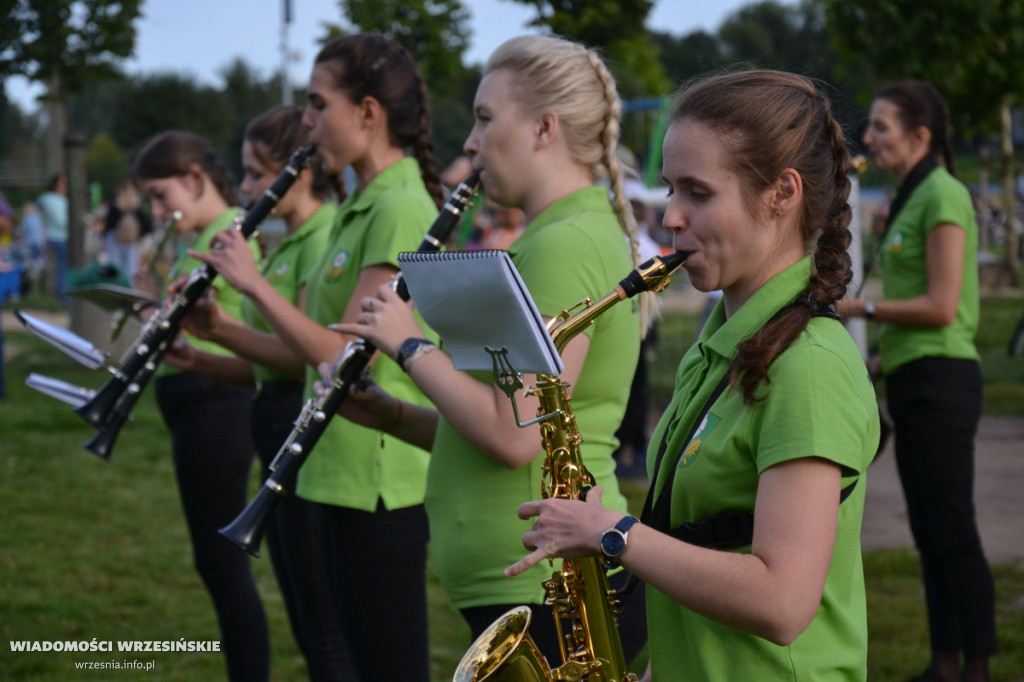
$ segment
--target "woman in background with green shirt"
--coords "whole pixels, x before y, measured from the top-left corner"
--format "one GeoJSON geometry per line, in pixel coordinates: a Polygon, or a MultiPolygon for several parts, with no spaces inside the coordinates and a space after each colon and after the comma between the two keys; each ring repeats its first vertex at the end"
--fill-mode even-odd
{"type": "MultiPolygon", "coordinates": [[[[326,44],[316,57],[308,88],[303,120],[328,172],[338,173],[351,165],[358,183],[339,208],[320,262],[307,279],[305,309],[294,306],[261,276],[235,234],[226,231],[216,238],[223,248],[210,254],[198,254],[249,298],[275,332],[255,340],[267,352],[291,354],[305,366],[304,398],[312,397],[317,364],[332,361],[353,337],[327,326],[356,319],[360,298],[371,295],[396,274],[398,253],[417,249],[442,204],[442,190],[429,133],[426,87],[406,50],[382,36],[354,33],[326,44]]],[[[423,448],[337,418],[331,422],[300,469],[295,494],[320,506],[325,521],[323,537],[327,566],[325,583],[309,587],[332,603],[342,622],[345,637],[334,653],[349,658],[358,680],[429,680],[426,592],[427,521],[423,505],[428,454],[423,448]]],[[[422,393],[393,362],[385,358],[372,365],[373,378],[410,402],[425,403],[422,393]]]]}
{"type": "MultiPolygon", "coordinates": [[[[508,251],[542,315],[550,319],[587,297],[604,295],[629,273],[635,262],[636,231],[616,153],[621,107],[613,78],[599,57],[581,45],[553,37],[529,36],[506,41],[489,59],[474,104],[476,123],[464,146],[492,202],[524,210],[527,225],[508,251]],[[606,186],[594,184],[605,174],[611,181],[612,199],[606,186]]],[[[436,411],[405,404],[400,395],[372,402],[382,409],[365,421],[432,449],[426,497],[432,556],[449,599],[469,623],[474,638],[511,607],[527,603],[535,610],[530,633],[549,660],[561,662],[551,607],[544,605],[543,580],[551,576],[546,566],[509,580],[501,570],[519,554],[519,537],[529,525],[516,519],[512,510],[540,490],[544,457],[539,425],[519,429],[508,398],[487,374],[458,372],[445,352],[433,352],[414,316],[392,291],[384,289],[377,298],[366,298],[361,323],[340,328],[369,339],[391,358],[403,354],[403,367],[437,407],[436,411]]],[[[588,469],[603,487],[605,502],[624,513],[627,506],[614,474],[615,434],[625,410],[641,339],[641,315],[629,304],[615,308],[570,342],[562,354],[565,370],[560,377],[572,386],[574,414],[586,444],[580,449],[588,469]]],[[[645,641],[642,601],[635,598],[620,620],[627,657],[637,654],[645,641]]],[[[537,398],[518,397],[520,415],[534,414],[538,406],[537,398]]],[[[611,581],[618,586],[626,578],[620,573],[611,581]]]]}
{"type": "MultiPolygon", "coordinates": [[[[184,328],[198,337],[216,342],[228,349],[249,355],[226,356],[199,350],[186,343],[177,344],[165,362],[187,371],[199,372],[235,384],[255,388],[251,414],[252,437],[266,478],[269,464],[292,429],[295,418],[302,408],[304,368],[292,353],[279,357],[259,352],[268,346],[261,343],[233,343],[250,329],[257,338],[273,331],[249,299],[243,299],[241,308],[244,324],[226,315],[221,307],[201,300],[185,321],[184,328]]],[[[324,580],[309,578],[325,570],[319,507],[293,494],[283,497],[267,528],[267,540],[270,556],[296,642],[305,657],[311,680],[344,680],[348,662],[333,655],[332,642],[341,636],[340,623],[329,600],[310,589],[324,580]]],[[[301,172],[274,209],[274,214],[286,223],[286,236],[263,261],[260,272],[279,293],[299,307],[304,307],[307,277],[323,255],[337,207],[331,200],[342,191],[335,176],[327,175],[318,159],[301,172]]],[[[302,107],[275,107],[248,123],[243,140],[241,190],[248,200],[256,202],[284,169],[294,151],[307,143],[307,131],[302,124],[302,107]]]]}
{"type": "Polygon", "coordinates": [[[743,71],[708,77],[688,85],[674,100],[663,145],[663,177],[671,192],[663,223],[675,233],[674,248],[688,256],[684,267],[696,290],[724,292],[699,337],[679,364],[673,399],[653,434],[648,463],[652,489],[642,522],[601,505],[598,496],[584,501],[549,499],[524,503],[518,516],[537,521],[521,540],[531,552],[506,570],[512,576],[552,556],[601,556],[620,563],[646,583],[651,663],[644,680],[865,680],[868,626],[859,539],[865,486],[860,479],[876,449],[879,435],[876,403],[867,372],[857,348],[830,306],[843,295],[850,277],[849,155],[827,99],[802,77],[775,71],[743,71]]]}
{"type": "Polygon", "coordinates": [[[895,425],[895,451],[912,531],[921,558],[928,611],[932,658],[927,670],[916,680],[981,682],[988,679],[988,660],[997,650],[994,608],[994,585],[977,528],[973,496],[974,476],[974,440],[981,413],[982,381],[974,339],[979,319],[978,232],[972,200],[966,187],[955,178],[947,134],[948,112],[940,94],[923,81],[902,81],[880,90],[873,103],[864,140],[878,169],[893,171],[900,185],[882,242],[883,298],[878,301],[851,299],[843,302],[843,313],[879,320],[882,371],[885,376],[888,409],[895,425]]]}
{"type": "MultiPolygon", "coordinates": [[[[245,507],[254,449],[249,426],[251,390],[197,372],[181,371],[163,362],[156,371],[155,393],[158,406],[171,435],[175,474],[191,540],[194,564],[212,599],[220,625],[222,646],[230,679],[239,682],[266,681],[269,676],[269,640],[266,619],[247,556],[225,542],[216,530],[228,523],[245,507]]],[[[228,227],[237,213],[234,183],[222,161],[205,141],[191,133],[165,132],[148,141],[133,161],[133,173],[157,220],[168,220],[176,210],[182,213],[174,228],[194,237],[190,247],[197,252],[209,250],[214,235],[228,227]]],[[[213,298],[232,318],[239,318],[242,295],[218,276],[212,283],[213,298]]],[[[172,267],[169,280],[186,275],[201,264],[196,258],[184,255],[172,267]]],[[[198,349],[230,358],[230,353],[214,343],[191,337],[188,341],[198,349]]],[[[243,243],[243,248],[256,250],[255,243],[243,243]]]]}

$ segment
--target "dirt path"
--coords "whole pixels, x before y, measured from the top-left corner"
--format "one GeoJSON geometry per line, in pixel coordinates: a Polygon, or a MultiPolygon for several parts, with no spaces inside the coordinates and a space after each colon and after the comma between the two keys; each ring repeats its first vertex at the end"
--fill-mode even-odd
{"type": "MultiPolygon", "coordinates": [[[[1017,563],[1024,566],[1024,417],[986,416],[981,419],[976,445],[975,499],[979,526],[986,555],[994,563],[1017,563]]],[[[898,477],[891,438],[886,447],[869,469],[862,537],[863,549],[913,547],[905,505],[898,477]]]]}

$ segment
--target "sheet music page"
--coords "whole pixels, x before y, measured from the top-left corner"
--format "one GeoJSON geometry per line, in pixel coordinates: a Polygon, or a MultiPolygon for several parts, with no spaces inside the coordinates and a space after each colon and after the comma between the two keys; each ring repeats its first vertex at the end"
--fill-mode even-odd
{"type": "Polygon", "coordinates": [[[422,318],[443,339],[457,369],[491,371],[493,359],[486,349],[506,349],[508,362],[516,372],[559,375],[565,369],[528,290],[507,253],[499,250],[401,253],[398,260],[413,300],[422,318]]]}

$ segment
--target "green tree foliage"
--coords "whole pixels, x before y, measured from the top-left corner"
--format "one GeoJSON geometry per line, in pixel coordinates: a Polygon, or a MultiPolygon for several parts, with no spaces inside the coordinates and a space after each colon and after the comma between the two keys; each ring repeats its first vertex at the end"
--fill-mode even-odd
{"type": "Polygon", "coordinates": [[[119,60],[131,56],[136,36],[134,21],[139,17],[141,0],[14,0],[0,25],[0,75],[22,75],[31,80],[46,83],[56,74],[61,77],[67,92],[74,92],[87,82],[113,75],[119,60]]]}
{"type": "Polygon", "coordinates": [[[231,136],[227,129],[231,115],[221,91],[213,87],[199,84],[187,73],[165,72],[143,76],[130,85],[120,99],[120,106],[112,113],[109,131],[121,149],[133,150],[153,135],[169,129],[186,130],[204,136],[216,147],[225,148],[231,136]]]}
{"type": "Polygon", "coordinates": [[[281,85],[279,76],[275,76],[269,80],[262,80],[258,72],[251,68],[243,59],[236,59],[220,71],[224,86],[219,95],[224,105],[226,116],[223,146],[228,164],[240,180],[241,166],[240,158],[245,128],[250,120],[271,108],[280,104],[281,85]]]}
{"type": "Polygon", "coordinates": [[[626,98],[664,94],[671,86],[659,59],[656,47],[649,39],[644,27],[648,16],[654,4],[652,0],[514,0],[521,4],[532,6],[537,10],[537,16],[530,22],[533,26],[547,28],[551,33],[576,40],[590,47],[603,49],[608,57],[609,64],[618,81],[621,95],[626,98]]]}
{"type": "Polygon", "coordinates": [[[87,84],[113,76],[118,62],[132,54],[136,36],[134,22],[140,14],[140,0],[13,0],[0,23],[0,75],[19,75],[47,85],[48,129],[48,156],[52,170],[64,169],[63,142],[68,130],[67,98],[70,94],[81,91],[87,84]]]}
{"type": "MultiPolygon", "coordinates": [[[[413,56],[423,77],[430,85],[431,90],[437,94],[450,95],[459,91],[467,74],[462,60],[469,43],[470,30],[467,25],[471,15],[460,0],[338,0],[346,20],[359,31],[378,33],[387,36],[402,45],[413,56]]],[[[334,26],[334,34],[342,32],[334,26]]]]}
{"type": "Polygon", "coordinates": [[[664,69],[671,82],[677,85],[699,74],[720,66],[725,59],[724,48],[717,36],[701,29],[678,38],[668,33],[653,31],[649,32],[649,39],[655,43],[664,69]]]}
{"type": "MultiPolygon", "coordinates": [[[[926,7],[910,0],[817,0],[824,8],[834,43],[846,66],[852,70],[870,70],[881,80],[919,78],[931,82],[945,97],[950,107],[952,119],[964,134],[979,134],[986,138],[994,131],[999,131],[999,150],[1003,189],[1002,206],[1013,206],[1013,147],[1010,135],[1010,109],[1021,102],[1024,83],[1024,4],[1017,0],[932,0],[926,7]]],[[[1008,243],[1013,243],[1012,212],[1007,212],[1004,235],[1008,243]]],[[[1009,248],[1007,258],[1010,267],[1019,268],[1019,253],[1009,248]]]]}

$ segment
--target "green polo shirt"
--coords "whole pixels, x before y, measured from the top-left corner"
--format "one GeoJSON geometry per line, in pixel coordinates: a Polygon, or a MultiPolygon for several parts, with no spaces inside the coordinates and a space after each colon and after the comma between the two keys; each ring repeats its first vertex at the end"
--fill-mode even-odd
{"type": "MultiPolygon", "coordinates": [[[[211,288],[215,300],[228,315],[236,319],[241,319],[241,304],[244,296],[228,284],[219,274],[214,278],[211,288]]],[[[210,222],[187,248],[195,251],[206,252],[210,251],[210,243],[215,235],[230,226],[239,209],[230,208],[210,222]]],[[[181,275],[190,273],[203,262],[189,256],[183,249],[169,272],[168,281],[173,281],[181,275]]],[[[219,355],[230,356],[232,352],[214,342],[204,340],[183,332],[185,339],[197,349],[219,355]]],[[[180,373],[180,370],[162,362],[156,373],[157,377],[180,373]]],[[[250,240],[249,245],[256,260],[260,259],[259,246],[254,240],[250,240]]]]}
{"type": "MultiPolygon", "coordinates": [[[[783,461],[809,457],[824,458],[841,466],[844,486],[861,476],[851,495],[840,506],[835,545],[821,603],[813,622],[791,645],[783,647],[700,616],[650,586],[647,591],[651,658],[655,680],[677,680],[680,669],[696,680],[863,680],[866,675],[867,630],[865,598],[859,538],[866,485],[862,475],[875,452],[880,431],[874,392],[860,353],[842,324],[828,318],[812,318],[806,330],[769,368],[770,390],[762,401],[744,406],[741,393],[727,389],[712,406],[693,439],[684,443],[693,423],[734,357],[737,345],[764,325],[774,314],[806,288],[811,270],[809,256],[781,273],[764,285],[727,321],[720,301],[697,342],[685,355],[678,370],[674,398],[652,435],[652,453],[668,431],[667,453],[655,484],[658,491],[676,454],[681,453],[672,492],[671,522],[673,526],[732,511],[753,512],[759,477],[764,470],[783,461]]],[[[749,545],[733,551],[750,552],[749,545]]]]}
{"type": "MultiPolygon", "coordinates": [[[[322,259],[307,281],[307,315],[322,325],[340,322],[355,290],[361,271],[370,266],[387,264],[397,267],[397,253],[416,250],[439,211],[425,188],[416,162],[408,157],[382,171],[361,193],[352,193],[339,209],[322,259]]],[[[334,417],[300,470],[296,494],[308,500],[372,512],[380,499],[388,510],[422,504],[429,454],[398,439],[334,417]]],[[[423,404],[429,404],[410,379],[389,357],[379,357],[370,370],[376,382],[398,399],[423,404]]],[[[315,367],[307,367],[305,398],[313,397],[313,383],[321,378],[315,367]]]]}
{"type": "Polygon", "coordinates": [[[928,284],[926,250],[928,235],[939,224],[950,223],[965,229],[966,241],[963,256],[963,277],[956,317],[952,324],[941,327],[914,327],[883,324],[879,336],[883,373],[889,374],[907,362],[925,357],[941,357],[979,359],[973,340],[978,327],[980,304],[977,260],[978,230],[972,200],[966,187],[941,167],[936,167],[912,193],[891,227],[882,246],[883,286],[883,300],[900,300],[926,295],[928,284]]]}
{"type": "MultiPolygon", "coordinates": [[[[443,587],[456,608],[511,603],[543,603],[542,581],[550,577],[551,569],[546,562],[515,578],[504,578],[503,569],[523,556],[521,537],[533,522],[517,519],[516,511],[520,503],[540,497],[544,454],[539,440],[537,456],[529,465],[510,470],[467,442],[443,417],[436,434],[429,470],[426,501],[431,537],[431,552],[443,587]]],[[[609,203],[606,188],[589,187],[561,199],[537,216],[508,251],[543,316],[552,318],[586,298],[606,295],[633,267],[627,242],[609,203]]],[[[605,491],[602,498],[604,505],[626,513],[626,500],[619,491],[612,454],[618,443],[614,435],[622,420],[639,352],[640,321],[631,301],[618,304],[597,318],[584,332],[592,338],[581,376],[572,391],[576,425],[584,441],[580,449],[585,465],[605,491]]],[[[472,373],[479,380],[492,384],[490,373],[472,373]]]]}
{"type": "MultiPolygon", "coordinates": [[[[300,289],[304,286],[311,271],[320,263],[328,242],[331,227],[337,211],[336,204],[326,203],[292,234],[287,235],[265,260],[262,270],[264,278],[285,298],[297,306],[300,289]]],[[[245,323],[253,328],[263,332],[276,333],[251,300],[245,297],[240,307],[245,323]]],[[[252,370],[256,379],[262,381],[275,381],[292,378],[255,363],[252,370]]]]}

